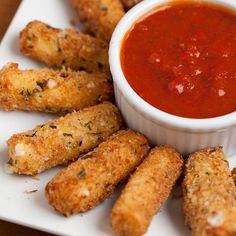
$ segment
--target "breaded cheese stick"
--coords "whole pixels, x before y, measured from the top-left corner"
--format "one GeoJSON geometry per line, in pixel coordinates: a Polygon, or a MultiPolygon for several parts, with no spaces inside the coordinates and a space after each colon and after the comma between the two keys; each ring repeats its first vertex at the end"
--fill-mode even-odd
{"type": "Polygon", "coordinates": [[[119,131],[119,132],[112,136],[106,141],[102,143],[95,149],[91,152],[72,164],[66,169],[58,173],[48,184],[45,191],[46,197],[50,205],[51,205],[58,211],[66,216],[88,211],[90,209],[95,207],[113,193],[118,183],[125,179],[143,159],[147,153],[149,149],[148,143],[145,137],[130,130],[119,131]]]}
{"type": "Polygon", "coordinates": [[[79,110],[83,108],[98,104],[103,101],[111,100],[113,92],[109,77],[103,73],[90,74],[86,72],[73,71],[64,69],[56,71],[50,69],[32,70],[18,70],[18,64],[13,63],[9,63],[0,70],[0,104],[7,110],[12,110],[17,109],[31,111],[38,111],[54,113],[66,113],[79,110]]]}
{"type": "Polygon", "coordinates": [[[8,169],[11,172],[19,174],[34,175],[55,166],[65,164],[78,158],[80,154],[86,153],[106,139],[112,134],[121,128],[122,123],[119,111],[113,104],[107,102],[72,113],[58,119],[53,120],[30,131],[14,135],[8,140],[8,153],[10,158],[8,169]]]}
{"type": "Polygon", "coordinates": [[[128,10],[143,0],[121,0],[123,4],[125,9],[128,10]]]}
{"type": "Polygon", "coordinates": [[[161,206],[168,197],[172,188],[182,172],[183,162],[182,156],[172,148],[167,146],[160,146],[151,150],[151,152],[130,178],[128,182],[114,206],[111,215],[111,222],[113,230],[117,236],[138,236],[142,235],[146,232],[151,221],[154,215],[159,211],[161,206]]]}
{"type": "Polygon", "coordinates": [[[234,168],[231,173],[232,175],[232,177],[234,181],[234,182],[236,186],[236,168],[234,168]]]}
{"type": "Polygon", "coordinates": [[[42,22],[38,21],[32,21],[26,26],[20,34],[20,49],[23,54],[39,60],[45,63],[50,66],[55,66],[60,68],[64,66],[70,68],[74,70],[85,70],[89,72],[109,72],[108,55],[108,45],[103,41],[95,38],[73,29],[65,29],[65,30],[54,28],[42,22]]]}
{"type": "Polygon", "coordinates": [[[105,41],[109,42],[111,38],[113,32],[116,26],[124,14],[124,10],[120,0],[70,0],[72,5],[75,9],[79,17],[81,22],[84,23],[88,31],[93,34],[97,37],[105,41]]]}
{"type": "Polygon", "coordinates": [[[182,185],[183,189],[184,203],[184,209],[186,222],[190,227],[193,236],[231,236],[236,235],[236,216],[235,205],[236,190],[223,149],[219,147],[214,148],[209,148],[193,153],[189,158],[186,165],[184,181],[182,185]]]}

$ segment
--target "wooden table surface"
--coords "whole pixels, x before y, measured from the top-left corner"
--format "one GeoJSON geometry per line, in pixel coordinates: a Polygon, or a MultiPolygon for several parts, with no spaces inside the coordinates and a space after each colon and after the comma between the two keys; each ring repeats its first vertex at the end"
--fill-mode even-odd
{"type": "MultiPolygon", "coordinates": [[[[0,41],[4,35],[5,32],[17,8],[20,3],[20,0],[0,0],[0,41]]],[[[21,226],[3,221],[0,220],[0,236],[49,236],[51,235],[49,234],[21,226]]],[[[37,215],[34,216],[37,217],[37,215]]]]}

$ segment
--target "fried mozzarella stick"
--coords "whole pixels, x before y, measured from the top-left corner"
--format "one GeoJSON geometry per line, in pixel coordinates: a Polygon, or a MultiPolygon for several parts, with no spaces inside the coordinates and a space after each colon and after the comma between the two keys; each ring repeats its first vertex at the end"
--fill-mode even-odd
{"type": "Polygon", "coordinates": [[[109,42],[111,38],[113,32],[116,26],[124,14],[124,10],[120,0],[70,0],[72,5],[75,9],[79,17],[81,22],[84,23],[88,31],[93,34],[97,37],[105,41],[109,42]]]}
{"type": "Polygon", "coordinates": [[[80,154],[86,153],[106,139],[112,134],[120,129],[122,124],[120,114],[117,108],[110,103],[106,102],[77,112],[74,112],[58,119],[53,120],[30,131],[14,135],[8,140],[8,151],[10,159],[8,169],[11,172],[19,174],[34,175],[55,166],[65,164],[78,158],[80,154]]]}
{"type": "Polygon", "coordinates": [[[128,10],[143,0],[121,0],[121,1],[123,4],[125,9],[128,10]]]}
{"type": "Polygon", "coordinates": [[[20,47],[21,51],[24,55],[32,57],[41,61],[45,63],[50,66],[55,66],[60,68],[64,66],[70,68],[74,70],[85,70],[89,72],[109,72],[108,57],[108,46],[105,42],[95,38],[73,29],[65,29],[65,30],[54,28],[42,22],[38,21],[32,21],[26,26],[20,34],[20,47]]]}
{"type": "Polygon", "coordinates": [[[85,72],[76,72],[64,69],[56,71],[50,69],[32,70],[18,70],[18,64],[11,63],[4,66],[0,73],[0,104],[7,110],[12,110],[17,109],[31,111],[38,111],[56,113],[66,113],[79,110],[83,108],[98,104],[100,102],[112,99],[112,86],[107,75],[103,73],[90,74],[85,72]]]}
{"type": "Polygon", "coordinates": [[[190,155],[186,165],[184,181],[182,185],[183,189],[184,203],[184,210],[187,224],[189,225],[193,236],[230,236],[236,235],[236,212],[235,205],[236,190],[225,155],[221,147],[210,148],[199,151],[190,155]]]}
{"type": "Polygon", "coordinates": [[[58,211],[67,216],[82,212],[86,212],[90,209],[95,207],[113,193],[118,183],[127,178],[128,176],[141,162],[146,155],[149,149],[148,143],[145,137],[130,130],[119,131],[119,132],[112,136],[106,141],[102,143],[95,149],[91,152],[72,164],[66,169],[58,173],[48,184],[45,191],[46,197],[50,205],[51,205],[58,211]]]}
{"type": "Polygon", "coordinates": [[[123,236],[138,236],[142,235],[146,232],[151,221],[154,215],[159,211],[161,206],[168,197],[172,188],[182,172],[183,160],[181,156],[173,148],[166,146],[160,146],[153,149],[144,161],[130,178],[119,198],[112,209],[111,220],[112,227],[116,235],[123,236]]]}

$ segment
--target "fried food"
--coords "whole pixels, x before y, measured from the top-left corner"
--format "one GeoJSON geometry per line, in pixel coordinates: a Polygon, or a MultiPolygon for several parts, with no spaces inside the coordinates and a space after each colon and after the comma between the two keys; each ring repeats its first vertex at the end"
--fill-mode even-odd
{"type": "Polygon", "coordinates": [[[88,31],[93,34],[97,37],[105,41],[109,42],[111,38],[113,32],[116,26],[124,14],[124,10],[120,0],[70,0],[71,4],[75,9],[79,17],[81,22],[84,23],[88,31]]]}
{"type": "Polygon", "coordinates": [[[143,0],[121,0],[121,1],[123,4],[125,9],[128,10],[143,0]]]}
{"type": "Polygon", "coordinates": [[[182,172],[183,160],[181,156],[173,148],[166,146],[160,146],[151,150],[151,152],[130,178],[119,198],[112,209],[111,220],[112,227],[116,235],[123,236],[138,236],[142,235],[146,232],[151,221],[154,215],[159,211],[161,206],[168,197],[172,188],[182,172]]]}
{"type": "Polygon", "coordinates": [[[186,165],[185,175],[183,183],[184,209],[186,220],[186,222],[190,227],[193,236],[231,236],[236,235],[236,210],[235,205],[236,190],[223,149],[219,147],[214,148],[209,148],[193,153],[189,158],[186,165]]]}
{"type": "Polygon", "coordinates": [[[20,49],[23,54],[39,60],[45,63],[50,66],[55,66],[60,68],[64,66],[70,68],[74,70],[85,70],[88,72],[109,72],[108,55],[108,44],[101,40],[95,38],[73,29],[65,29],[65,30],[54,28],[42,22],[38,21],[32,21],[26,26],[20,34],[20,49]]]}
{"type": "Polygon", "coordinates": [[[106,141],[100,144],[98,147],[88,154],[83,156],[77,161],[73,163],[66,169],[58,173],[48,184],[45,191],[46,196],[50,205],[51,205],[58,211],[66,216],[88,211],[90,209],[95,207],[113,193],[118,183],[125,179],[143,159],[147,153],[149,149],[148,143],[145,137],[130,130],[119,131],[119,132],[112,136],[106,141]]]}
{"type": "Polygon", "coordinates": [[[53,120],[30,131],[14,135],[8,140],[8,153],[10,158],[8,166],[8,171],[19,174],[34,175],[48,169],[58,165],[66,164],[70,161],[76,160],[80,154],[86,153],[106,139],[112,134],[121,128],[122,123],[119,111],[113,104],[106,102],[104,103],[72,113],[58,119],[53,120]]]}
{"type": "Polygon", "coordinates": [[[232,177],[234,181],[234,182],[236,186],[236,168],[234,168],[231,173],[232,175],[232,177]]]}
{"type": "Polygon", "coordinates": [[[76,72],[69,70],[63,69],[59,71],[55,71],[50,69],[32,70],[18,70],[18,64],[13,63],[9,63],[0,70],[0,104],[7,110],[13,110],[17,109],[31,111],[38,111],[54,113],[66,113],[79,110],[83,108],[98,104],[103,101],[112,100],[113,94],[111,82],[109,81],[110,77],[103,73],[90,74],[85,72],[76,72]]]}

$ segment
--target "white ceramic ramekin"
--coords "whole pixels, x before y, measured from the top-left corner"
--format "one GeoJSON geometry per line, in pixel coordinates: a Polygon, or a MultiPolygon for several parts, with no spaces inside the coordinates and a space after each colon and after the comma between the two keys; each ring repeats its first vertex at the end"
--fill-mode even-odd
{"type": "MultiPolygon", "coordinates": [[[[203,119],[192,119],[175,116],[159,110],[146,102],[138,95],[135,92],[128,83],[122,71],[120,60],[120,50],[123,38],[127,32],[137,20],[161,4],[169,2],[165,0],[147,0],[142,2],[130,10],[122,19],[117,26],[114,32],[110,43],[109,58],[111,72],[114,80],[114,85],[116,101],[128,126],[133,129],[142,133],[148,137],[152,144],[168,144],[173,146],[183,154],[187,154],[201,148],[213,146],[223,146],[226,153],[230,156],[236,153],[236,112],[215,118],[203,119]]],[[[219,4],[236,9],[236,1],[230,0],[203,0],[205,1],[219,4]]]]}

